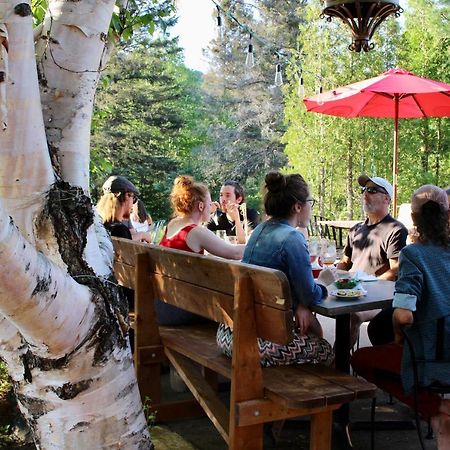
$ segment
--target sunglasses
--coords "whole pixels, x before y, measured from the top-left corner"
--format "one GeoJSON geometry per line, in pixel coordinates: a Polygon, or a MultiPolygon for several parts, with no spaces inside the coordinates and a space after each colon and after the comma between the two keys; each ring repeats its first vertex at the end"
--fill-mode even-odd
{"type": "Polygon", "coordinates": [[[387,191],[382,188],[370,187],[364,187],[362,188],[361,189],[361,194],[365,193],[366,192],[369,194],[381,193],[387,195],[387,191]]]}

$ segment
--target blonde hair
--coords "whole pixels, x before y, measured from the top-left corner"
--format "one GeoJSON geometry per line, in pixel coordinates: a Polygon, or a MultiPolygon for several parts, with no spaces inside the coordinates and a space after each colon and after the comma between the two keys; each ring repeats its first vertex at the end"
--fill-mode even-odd
{"type": "Polygon", "coordinates": [[[116,221],[120,210],[122,201],[121,200],[120,195],[118,196],[113,193],[109,192],[110,193],[104,193],[97,204],[96,207],[97,210],[102,219],[103,223],[110,223],[116,221]]]}
{"type": "Polygon", "coordinates": [[[209,191],[207,187],[202,183],[196,183],[191,176],[181,175],[175,179],[170,198],[173,209],[176,215],[184,216],[192,213],[197,203],[205,201],[209,191]]]}

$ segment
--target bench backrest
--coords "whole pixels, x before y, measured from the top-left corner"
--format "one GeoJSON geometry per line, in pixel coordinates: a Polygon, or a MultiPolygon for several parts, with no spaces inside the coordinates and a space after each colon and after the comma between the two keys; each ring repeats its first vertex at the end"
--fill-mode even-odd
{"type": "Polygon", "coordinates": [[[166,302],[218,322],[232,326],[238,304],[240,280],[249,279],[251,283],[250,294],[253,298],[257,336],[281,344],[285,344],[293,340],[293,323],[292,304],[288,280],[282,272],[275,270],[209,256],[205,256],[158,246],[139,243],[124,239],[113,238],[115,253],[114,272],[121,285],[134,289],[138,255],[145,254],[147,259],[148,276],[152,278],[153,296],[166,302]]]}

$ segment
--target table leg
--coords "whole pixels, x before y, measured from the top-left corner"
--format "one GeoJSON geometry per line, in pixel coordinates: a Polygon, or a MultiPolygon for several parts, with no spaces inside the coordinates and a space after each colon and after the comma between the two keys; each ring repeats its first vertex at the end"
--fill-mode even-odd
{"type": "MultiPolygon", "coordinates": [[[[350,314],[344,314],[336,316],[335,337],[335,358],[336,368],[341,371],[346,373],[350,373],[350,314]]],[[[349,404],[347,403],[340,407],[335,413],[335,419],[338,430],[340,430],[340,437],[341,445],[345,448],[351,448],[352,446],[348,430],[349,420],[349,404]]]]}
{"type": "Polygon", "coordinates": [[[344,314],[336,316],[335,337],[335,354],[336,368],[341,371],[346,373],[350,373],[350,314],[344,314]]]}

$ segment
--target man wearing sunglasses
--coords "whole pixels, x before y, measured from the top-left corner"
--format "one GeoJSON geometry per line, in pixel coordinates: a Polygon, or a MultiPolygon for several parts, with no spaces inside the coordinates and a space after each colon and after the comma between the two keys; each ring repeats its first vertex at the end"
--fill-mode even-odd
{"type": "MultiPolygon", "coordinates": [[[[362,271],[386,280],[395,280],[397,276],[399,255],[401,250],[406,244],[408,232],[405,226],[400,222],[394,219],[389,213],[390,204],[393,193],[393,187],[386,179],[379,177],[370,177],[366,175],[362,175],[358,178],[358,182],[361,187],[361,198],[364,211],[367,217],[365,221],[354,226],[349,232],[343,256],[337,267],[345,270],[362,271]]],[[[361,323],[374,317],[378,311],[369,311],[352,315],[352,344],[356,341],[361,323]]]]}

